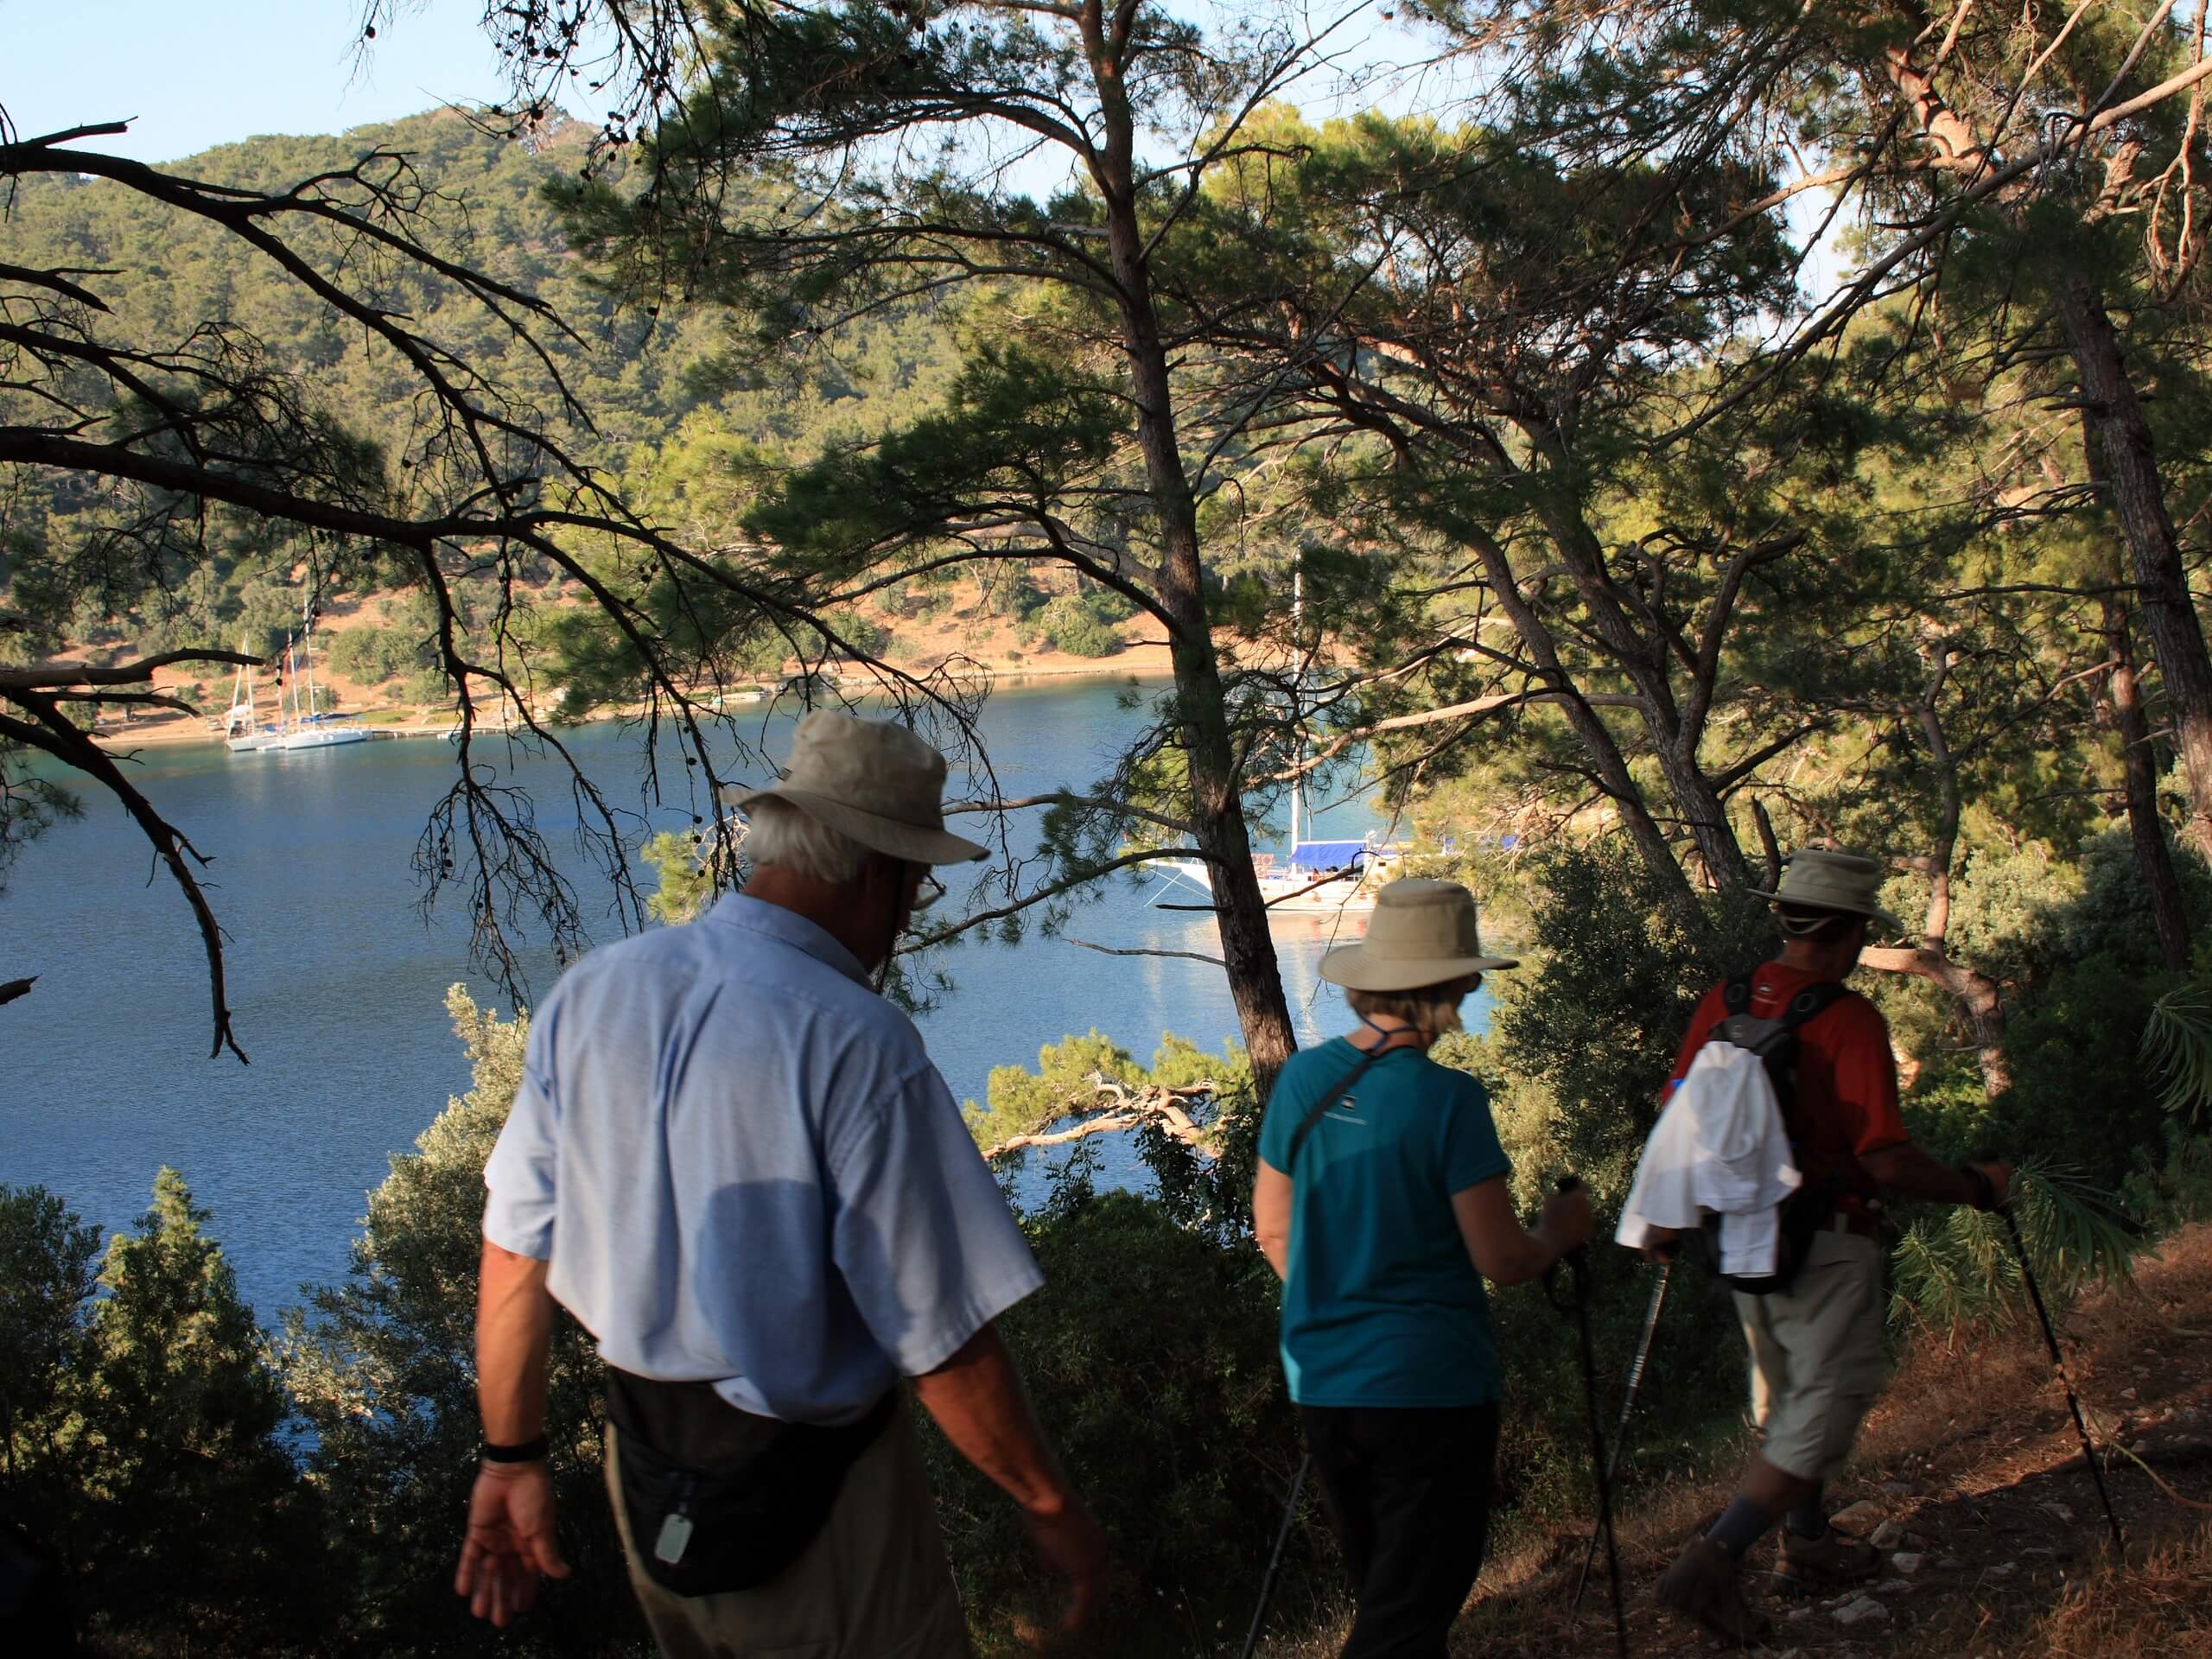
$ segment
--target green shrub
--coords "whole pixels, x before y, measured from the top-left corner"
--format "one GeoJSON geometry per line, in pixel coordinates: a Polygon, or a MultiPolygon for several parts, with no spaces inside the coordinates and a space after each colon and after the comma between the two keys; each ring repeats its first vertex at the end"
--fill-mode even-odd
{"type": "Polygon", "coordinates": [[[471,1061],[471,1091],[452,1100],[372,1193],[348,1281],[310,1291],[308,1309],[286,1315],[282,1363],[296,1409],[317,1436],[308,1465],[327,1501],[344,1571],[334,1577],[344,1610],[322,1651],[370,1654],[620,1651],[643,1638],[605,1492],[600,1453],[601,1364],[590,1338],[564,1313],[556,1314],[546,1424],[569,1581],[550,1587],[537,1612],[504,1635],[466,1616],[450,1590],[480,1437],[474,1389],[474,1326],[486,1165],[519,1083],[528,1024],[478,1007],[458,984],[448,991],[446,1007],[471,1061]]]}
{"type": "MultiPolygon", "coordinates": [[[[1096,1193],[1077,1180],[1025,1226],[1048,1284],[998,1322],[1051,1442],[1109,1534],[1139,1598],[1120,1618],[1155,1633],[1180,1632],[1163,1650],[1197,1651],[1221,1618],[1242,1618],[1267,1559],[1301,1449],[1277,1361],[1278,1294],[1272,1274],[1248,1241],[1226,1244],[1177,1224],[1158,1204],[1128,1192],[1096,1193]]],[[[1013,1505],[928,1427],[924,1445],[963,1596],[987,1639],[1019,1618],[1041,1616],[1055,1591],[1039,1572],[1013,1505]]],[[[1292,1575],[1333,1581],[1325,1531],[1309,1505],[1294,1540],[1292,1575]]]]}
{"type": "Polygon", "coordinates": [[[232,1272],[180,1175],[163,1168],[136,1230],[111,1237],[95,1276],[96,1234],[44,1189],[0,1189],[0,1533],[34,1541],[59,1567],[100,1648],[245,1651],[300,1644],[324,1624],[319,1496],[302,1481],[278,1434],[286,1405],[250,1308],[238,1299],[232,1272]]]}
{"type": "Polygon", "coordinates": [[[334,673],[365,684],[378,684],[429,666],[432,658],[423,641],[398,629],[366,626],[331,633],[320,649],[334,673]]]}
{"type": "Polygon", "coordinates": [[[1090,595],[1062,595],[1048,601],[1033,620],[1038,633],[1055,648],[1073,655],[1095,658],[1112,655],[1124,648],[1119,629],[1103,615],[1090,595]]]}

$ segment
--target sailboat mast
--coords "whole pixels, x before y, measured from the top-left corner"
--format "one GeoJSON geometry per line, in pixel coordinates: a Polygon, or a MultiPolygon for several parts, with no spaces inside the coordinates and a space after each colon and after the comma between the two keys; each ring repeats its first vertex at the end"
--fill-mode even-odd
{"type": "MultiPolygon", "coordinates": [[[[1304,765],[1306,755],[1302,701],[1295,684],[1293,692],[1294,721],[1297,726],[1296,766],[1294,774],[1290,804],[1290,842],[1294,856],[1300,838],[1300,810],[1304,784],[1304,765]]],[[[1294,650],[1302,651],[1303,581],[1301,569],[1294,573],[1294,650]]]]}
{"type": "Polygon", "coordinates": [[[307,715],[311,721],[316,713],[312,655],[312,609],[303,603],[303,631],[302,659],[304,664],[307,692],[307,715]]]}

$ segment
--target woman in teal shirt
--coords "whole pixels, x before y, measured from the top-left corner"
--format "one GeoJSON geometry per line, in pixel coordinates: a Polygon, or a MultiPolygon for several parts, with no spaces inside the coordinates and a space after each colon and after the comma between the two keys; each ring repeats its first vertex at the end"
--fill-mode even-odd
{"type": "Polygon", "coordinates": [[[1590,1206],[1580,1191],[1553,1197],[1534,1233],[1521,1228],[1507,1192],[1510,1168],[1478,1080],[1427,1058],[1429,1046],[1459,1026],[1459,1006],[1486,970],[1517,965],[1482,953],[1473,897],[1456,883],[1405,879],[1382,888],[1364,942],[1329,952],[1319,972],[1344,988],[1361,1028],[1293,1058],[1281,1072],[1264,1118],[1254,1208],[1258,1243],[1284,1283],[1281,1353],[1358,1605],[1343,1659],[1443,1659],[1448,1630],[1475,1583],[1485,1546],[1502,1382],[1482,1280],[1509,1285],[1537,1277],[1590,1235],[1590,1206]]]}

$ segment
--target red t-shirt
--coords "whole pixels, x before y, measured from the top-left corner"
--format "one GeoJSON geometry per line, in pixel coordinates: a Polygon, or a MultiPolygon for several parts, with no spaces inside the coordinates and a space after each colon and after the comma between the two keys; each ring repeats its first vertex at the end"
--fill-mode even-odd
{"type": "MultiPolygon", "coordinates": [[[[1861,1156],[1910,1141],[1897,1106],[1897,1074],[1886,1021],[1866,998],[1848,990],[1800,1028],[1793,1129],[1798,1157],[1808,1185],[1835,1178],[1844,1184],[1838,1208],[1861,1214],[1880,1189],[1858,1162],[1861,1156]]],[[[1754,972],[1748,1012],[1758,1018],[1777,1018],[1796,992],[1818,981],[1815,975],[1770,962],[1754,972]]],[[[1713,1027],[1727,1016],[1721,985],[1707,992],[1694,1014],[1671,1077],[1678,1084],[1713,1027]]]]}

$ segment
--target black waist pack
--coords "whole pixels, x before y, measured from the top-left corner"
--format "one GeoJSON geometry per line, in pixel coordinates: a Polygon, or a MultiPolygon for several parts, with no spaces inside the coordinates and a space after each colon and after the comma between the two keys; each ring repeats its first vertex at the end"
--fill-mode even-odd
{"type": "Polygon", "coordinates": [[[753,1588],[773,1580],[798,1557],[827,1521],[849,1467],[878,1438],[894,1415],[898,1391],[889,1389],[861,1420],[845,1427],[792,1424],[742,1411],[724,1401],[707,1382],[668,1382],[641,1377],[609,1366],[607,1372],[606,1402],[608,1421],[618,1433],[620,1498],[645,1571],[656,1584],[678,1595],[694,1597],[753,1588]]]}

